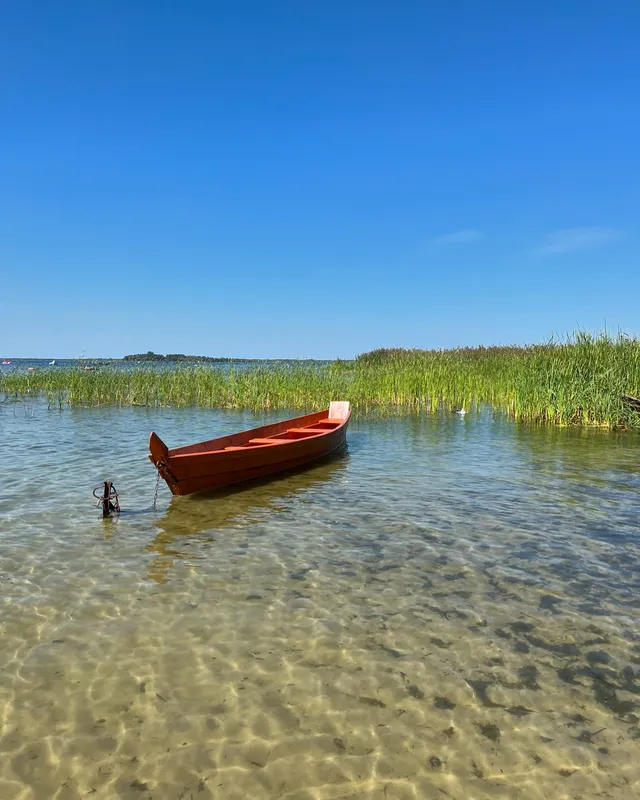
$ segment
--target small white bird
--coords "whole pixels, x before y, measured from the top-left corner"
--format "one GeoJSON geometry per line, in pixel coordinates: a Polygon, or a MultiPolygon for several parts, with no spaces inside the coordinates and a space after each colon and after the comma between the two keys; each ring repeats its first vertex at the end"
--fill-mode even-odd
{"type": "Polygon", "coordinates": [[[455,413],[460,415],[464,415],[467,413],[466,409],[462,408],[460,409],[455,411],[455,413]]]}

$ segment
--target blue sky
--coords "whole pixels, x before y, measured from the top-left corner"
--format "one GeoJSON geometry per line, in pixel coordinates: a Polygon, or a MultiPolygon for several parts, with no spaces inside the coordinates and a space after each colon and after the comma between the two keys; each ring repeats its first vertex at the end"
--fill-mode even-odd
{"type": "Polygon", "coordinates": [[[4,0],[0,7],[0,356],[115,356],[147,350],[241,357],[346,357],[379,346],[439,347],[536,341],[579,328],[639,331],[640,91],[640,5],[635,0],[587,3],[567,0],[452,2],[305,2],[85,0],[4,0]]]}

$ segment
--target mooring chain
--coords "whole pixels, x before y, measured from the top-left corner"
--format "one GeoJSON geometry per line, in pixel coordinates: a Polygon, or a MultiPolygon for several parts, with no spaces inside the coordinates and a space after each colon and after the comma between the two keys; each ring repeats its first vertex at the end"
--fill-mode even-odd
{"type": "Polygon", "coordinates": [[[160,477],[160,473],[158,471],[156,478],[156,479],[153,502],[153,509],[156,510],[157,506],[157,500],[159,488],[160,477]]]}

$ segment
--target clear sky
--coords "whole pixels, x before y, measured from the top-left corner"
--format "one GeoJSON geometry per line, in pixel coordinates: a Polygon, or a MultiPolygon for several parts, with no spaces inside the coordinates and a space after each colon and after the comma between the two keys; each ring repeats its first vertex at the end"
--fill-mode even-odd
{"type": "Polygon", "coordinates": [[[346,357],[379,346],[437,347],[538,341],[576,328],[640,330],[640,4],[635,0],[500,0],[384,0],[228,0],[3,0],[0,4],[0,356],[116,356],[148,350],[239,357],[346,357]]]}

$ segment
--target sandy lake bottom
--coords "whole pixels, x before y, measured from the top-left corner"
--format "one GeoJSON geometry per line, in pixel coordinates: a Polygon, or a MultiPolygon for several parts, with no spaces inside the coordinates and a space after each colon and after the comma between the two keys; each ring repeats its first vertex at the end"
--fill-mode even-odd
{"type": "Polygon", "coordinates": [[[9,800],[272,798],[291,800],[537,798],[632,798],[640,796],[640,438],[636,435],[517,426],[492,413],[352,421],[347,454],[272,482],[214,496],[173,498],[162,485],[156,511],[151,510],[155,473],[146,459],[147,434],[154,428],[171,447],[261,424],[267,418],[243,412],[201,410],[81,409],[53,411],[38,400],[0,405],[0,799],[9,800]],[[124,511],[119,520],[102,520],[90,492],[105,477],[116,482],[124,511]]]}

